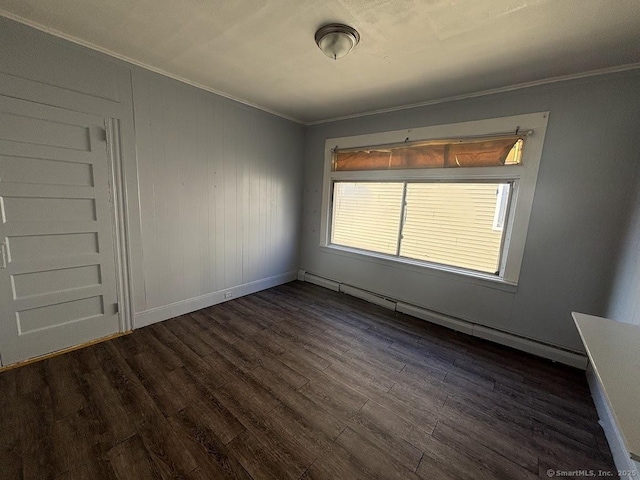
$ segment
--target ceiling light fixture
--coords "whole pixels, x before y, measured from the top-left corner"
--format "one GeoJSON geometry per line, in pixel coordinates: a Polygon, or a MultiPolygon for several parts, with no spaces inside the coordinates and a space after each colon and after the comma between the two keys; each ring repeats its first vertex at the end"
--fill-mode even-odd
{"type": "Polygon", "coordinates": [[[332,23],[322,27],[315,33],[315,40],[318,46],[326,56],[335,60],[343,57],[349,53],[358,43],[360,39],[360,35],[354,28],[342,24],[332,23]]]}

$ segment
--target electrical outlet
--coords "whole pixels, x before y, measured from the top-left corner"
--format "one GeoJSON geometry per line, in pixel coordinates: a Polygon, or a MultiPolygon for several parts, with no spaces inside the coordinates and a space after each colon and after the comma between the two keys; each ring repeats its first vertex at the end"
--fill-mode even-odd
{"type": "Polygon", "coordinates": [[[232,298],[233,296],[233,292],[227,292],[224,294],[224,298],[227,299],[232,298]]]}

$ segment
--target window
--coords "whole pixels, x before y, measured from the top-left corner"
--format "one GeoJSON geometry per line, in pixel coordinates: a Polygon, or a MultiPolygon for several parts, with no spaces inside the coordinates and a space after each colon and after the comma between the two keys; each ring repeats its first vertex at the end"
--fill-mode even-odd
{"type": "Polygon", "coordinates": [[[547,113],[541,113],[489,120],[327,140],[321,245],[351,254],[375,257],[379,260],[405,263],[515,284],[518,279],[547,119],[547,113]]]}
{"type": "Polygon", "coordinates": [[[496,212],[504,198],[508,199],[510,183],[451,183],[401,182],[388,183],[374,182],[335,182],[331,232],[331,244],[354,248],[411,259],[463,268],[498,275],[504,228],[495,226],[506,209],[496,212]]]}

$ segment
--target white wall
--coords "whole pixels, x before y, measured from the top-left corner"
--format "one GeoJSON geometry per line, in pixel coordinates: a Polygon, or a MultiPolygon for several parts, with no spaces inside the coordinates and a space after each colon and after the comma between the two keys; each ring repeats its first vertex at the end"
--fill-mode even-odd
{"type": "Polygon", "coordinates": [[[489,96],[316,125],[308,129],[306,147],[302,258],[301,268],[310,272],[452,316],[550,344],[581,351],[582,345],[569,313],[573,310],[598,315],[604,315],[622,230],[625,223],[640,143],[640,72],[636,71],[559,83],[489,96]],[[550,115],[519,283],[516,289],[497,287],[434,270],[386,266],[366,257],[356,258],[319,247],[322,178],[324,161],[324,140],[330,138],[529,113],[550,110],[550,115]]]}
{"type": "Polygon", "coordinates": [[[183,313],[221,299],[222,290],[240,293],[238,286],[250,284],[256,288],[271,281],[277,283],[295,278],[299,260],[300,202],[304,144],[304,127],[263,112],[137,68],[133,75],[133,92],[140,194],[144,294],[136,299],[136,310],[141,324],[183,313]]]}
{"type": "Polygon", "coordinates": [[[639,159],[636,177],[636,190],[630,199],[631,213],[628,224],[623,237],[623,247],[618,259],[616,272],[606,315],[609,318],[628,323],[640,324],[640,154],[635,157],[639,159]]]}
{"type": "MultiPolygon", "coordinates": [[[[282,282],[298,264],[303,151],[305,145],[302,265],[306,270],[444,313],[567,348],[582,348],[568,313],[573,310],[604,316],[621,238],[628,214],[635,168],[640,150],[640,85],[638,72],[606,76],[314,126],[306,129],[288,121],[156,75],[0,17],[0,86],[14,96],[122,120],[134,306],[142,321],[152,321],[217,300],[224,291],[248,284],[258,288],[269,285],[269,279],[282,282]],[[384,267],[374,262],[329,253],[318,248],[324,138],[535,112],[545,110],[551,112],[519,287],[514,291],[489,287],[442,273],[384,267]]],[[[636,289],[640,207],[636,196],[634,217],[621,257],[609,311],[614,318],[637,321],[636,289]]]]}
{"type": "Polygon", "coordinates": [[[237,295],[294,279],[299,263],[302,182],[305,130],[301,125],[147,71],[0,17],[0,94],[121,120],[126,187],[133,307],[137,326],[164,319],[220,301],[230,289],[237,295]]]}

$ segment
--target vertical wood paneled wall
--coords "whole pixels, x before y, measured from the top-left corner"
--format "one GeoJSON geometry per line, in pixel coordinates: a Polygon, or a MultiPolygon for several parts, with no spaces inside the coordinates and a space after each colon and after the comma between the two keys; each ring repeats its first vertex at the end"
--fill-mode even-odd
{"type": "Polygon", "coordinates": [[[302,185],[302,166],[304,155],[304,127],[232,101],[148,72],[133,70],[133,91],[140,198],[144,287],[144,304],[140,310],[149,310],[295,271],[298,267],[302,185]]]}

